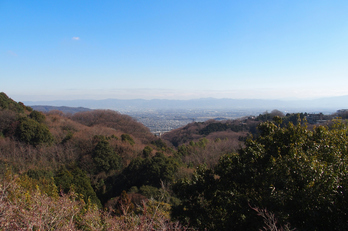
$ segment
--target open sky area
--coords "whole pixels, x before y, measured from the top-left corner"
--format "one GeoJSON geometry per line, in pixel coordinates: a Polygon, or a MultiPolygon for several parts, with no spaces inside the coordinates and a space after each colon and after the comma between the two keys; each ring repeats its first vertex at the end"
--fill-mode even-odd
{"type": "Polygon", "coordinates": [[[217,98],[288,99],[315,98],[348,95],[348,0],[266,0],[230,0],[226,1],[162,0],[122,0],[61,0],[57,1],[37,0],[26,1],[10,0],[0,0],[0,91],[17,101],[76,99],[104,99],[108,98],[123,99],[190,99],[212,97],[217,98]]]}

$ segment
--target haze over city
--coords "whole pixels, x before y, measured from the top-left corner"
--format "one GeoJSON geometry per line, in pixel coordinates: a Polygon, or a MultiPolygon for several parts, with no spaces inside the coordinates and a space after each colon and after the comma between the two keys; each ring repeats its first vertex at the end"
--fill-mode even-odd
{"type": "Polygon", "coordinates": [[[348,95],[348,66],[348,1],[298,1],[139,1],[33,1],[1,0],[0,6],[0,70],[1,90],[17,101],[84,99],[194,99],[211,97],[216,98],[255,99],[311,99],[324,97],[348,95]]]}

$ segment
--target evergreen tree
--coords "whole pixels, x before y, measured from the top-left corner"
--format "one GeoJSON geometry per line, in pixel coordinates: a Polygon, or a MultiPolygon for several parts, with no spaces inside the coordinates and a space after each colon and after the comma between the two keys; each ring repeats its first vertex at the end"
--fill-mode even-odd
{"type": "Polygon", "coordinates": [[[117,155],[113,149],[105,139],[101,139],[98,143],[94,149],[93,154],[93,160],[96,165],[98,173],[99,172],[103,171],[107,172],[111,170],[116,170],[120,168],[121,161],[119,155],[117,155]]]}

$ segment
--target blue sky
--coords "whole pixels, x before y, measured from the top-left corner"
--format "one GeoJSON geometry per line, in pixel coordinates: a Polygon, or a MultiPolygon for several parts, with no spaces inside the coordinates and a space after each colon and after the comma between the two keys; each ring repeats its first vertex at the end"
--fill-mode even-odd
{"type": "Polygon", "coordinates": [[[86,0],[34,1],[0,0],[0,91],[4,92],[17,101],[70,99],[103,99],[107,98],[130,99],[140,98],[147,99],[187,99],[211,97],[218,98],[252,98],[275,99],[310,98],[331,96],[348,95],[348,1],[333,0],[329,1],[313,0],[224,1],[162,0],[90,1],[86,0]]]}

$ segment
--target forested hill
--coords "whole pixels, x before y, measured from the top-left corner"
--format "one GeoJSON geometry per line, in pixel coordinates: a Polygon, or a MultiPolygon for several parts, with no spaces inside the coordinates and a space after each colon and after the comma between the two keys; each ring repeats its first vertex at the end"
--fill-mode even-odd
{"type": "Polygon", "coordinates": [[[11,166],[14,172],[28,172],[37,178],[48,176],[53,176],[57,187],[63,187],[66,191],[73,183],[77,191],[81,190],[78,182],[73,178],[74,174],[83,174],[79,176],[87,179],[83,184],[89,185],[89,190],[83,191],[86,201],[90,196],[96,204],[100,204],[100,200],[104,203],[112,197],[117,196],[120,190],[112,192],[106,187],[114,187],[111,180],[109,186],[105,183],[110,177],[120,173],[134,159],[140,156],[154,157],[157,152],[165,153],[160,157],[167,158],[167,153],[163,148],[167,145],[154,136],[146,127],[129,116],[110,110],[99,110],[76,113],[72,115],[66,115],[59,111],[53,111],[44,114],[22,104],[14,101],[4,93],[0,93],[0,165],[3,173],[5,166],[11,166]],[[71,182],[59,185],[62,181],[59,177],[67,177],[65,173],[72,177],[71,182]]]}
{"type": "MultiPolygon", "coordinates": [[[[232,120],[210,120],[203,122],[194,122],[182,127],[166,133],[162,136],[163,139],[168,141],[177,147],[184,144],[187,144],[192,141],[197,141],[203,138],[211,140],[220,139],[218,140],[229,139],[230,141],[245,140],[249,135],[257,136],[258,132],[257,127],[261,122],[272,121],[274,117],[279,116],[282,121],[281,126],[285,126],[290,122],[294,124],[298,124],[298,119],[304,120],[305,118],[310,127],[319,122],[324,123],[329,123],[334,118],[341,118],[345,119],[348,118],[348,110],[342,110],[333,114],[325,115],[321,113],[314,114],[304,113],[289,113],[285,114],[278,110],[272,110],[274,111],[262,113],[257,116],[249,116],[232,120]]],[[[237,142],[235,142],[235,148],[238,148],[237,142]]]]}
{"type": "Polygon", "coordinates": [[[192,123],[158,138],[151,134],[148,128],[128,116],[109,110],[97,110],[67,114],[56,110],[43,113],[12,100],[4,93],[0,94],[0,227],[5,230],[259,230],[264,227],[275,230],[348,230],[348,130],[347,123],[348,113],[345,109],[331,115],[299,113],[285,115],[278,111],[235,120],[217,121],[212,120],[201,123],[192,123]]]}
{"type": "Polygon", "coordinates": [[[7,96],[4,92],[0,92],[0,109],[3,110],[7,110],[19,113],[22,112],[24,112],[26,110],[33,110],[29,107],[26,107],[24,104],[19,102],[19,103],[16,102],[7,96]]]}
{"type": "Polygon", "coordinates": [[[17,196],[9,198],[1,196],[0,203],[0,211],[3,215],[0,220],[0,226],[9,230],[26,229],[31,225],[36,230],[90,230],[95,228],[115,230],[133,230],[137,227],[145,227],[150,230],[164,223],[168,228],[177,225],[169,219],[171,195],[167,195],[162,199],[161,180],[169,184],[173,180],[179,169],[179,164],[165,143],[154,136],[146,127],[129,116],[110,110],[99,110],[83,112],[68,115],[56,110],[45,113],[40,112],[12,100],[4,93],[0,93],[0,157],[1,193],[17,196]],[[150,211],[146,215],[135,204],[140,204],[144,201],[143,209],[150,211]],[[128,225],[125,219],[134,219],[134,223],[128,225]],[[107,208],[109,212],[105,213],[99,209],[103,207],[107,208]],[[135,215],[131,218],[126,217],[127,213],[135,215]],[[24,195],[31,200],[21,200],[24,195]],[[44,217],[53,220],[43,222],[44,217]],[[136,223],[138,218],[142,220],[142,224],[136,223]],[[113,218],[121,215],[120,219],[113,218]],[[123,206],[127,207],[126,211],[123,206]]]}

